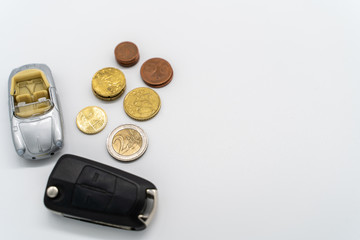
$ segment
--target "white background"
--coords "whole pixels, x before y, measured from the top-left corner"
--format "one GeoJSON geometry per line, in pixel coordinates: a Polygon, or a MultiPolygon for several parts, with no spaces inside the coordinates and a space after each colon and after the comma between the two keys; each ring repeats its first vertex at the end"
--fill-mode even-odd
{"type": "Polygon", "coordinates": [[[269,239],[280,240],[327,239],[356,240],[360,239],[360,35],[360,1],[310,0],[296,1],[277,0],[209,1],[182,1],[178,4],[167,1],[0,1],[1,108],[0,163],[1,210],[0,221],[1,239],[154,239],[158,240],[181,239],[237,239],[248,240],[269,239]],[[47,210],[42,201],[48,177],[57,159],[63,153],[72,153],[110,165],[143,177],[153,182],[159,190],[159,207],[153,222],[145,231],[133,232],[111,228],[60,217],[47,210]],[[65,146],[61,153],[46,161],[26,161],[16,155],[11,138],[7,101],[7,81],[12,69],[28,63],[45,63],[51,68],[62,105],[64,121],[65,146]],[[130,119],[125,113],[122,106],[124,95],[114,102],[105,102],[96,98],[91,91],[91,78],[98,69],[111,66],[121,68],[127,79],[127,91],[144,85],[139,72],[142,63],[151,57],[162,57],[170,62],[174,70],[174,80],[164,88],[156,89],[162,100],[162,107],[158,115],[149,121],[139,122],[130,119]],[[149,148],[142,158],[129,164],[118,162],[107,153],[105,142],[107,136],[117,125],[132,123],[144,128],[149,137],[149,148]],[[80,132],[75,125],[76,114],[83,108],[92,105],[100,106],[107,112],[109,121],[105,129],[97,135],[89,136],[80,132]],[[116,63],[113,53],[116,44],[127,40],[137,43],[141,55],[139,63],[132,68],[122,68],[116,63]]]}

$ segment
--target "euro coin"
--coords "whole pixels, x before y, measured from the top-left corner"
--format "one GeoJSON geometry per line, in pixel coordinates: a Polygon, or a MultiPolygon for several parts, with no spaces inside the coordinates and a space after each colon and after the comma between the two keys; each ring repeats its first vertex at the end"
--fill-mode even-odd
{"type": "Polygon", "coordinates": [[[133,119],[141,121],[150,119],[156,115],[160,111],[161,103],[159,95],[153,90],[149,88],[145,87],[141,87],[132,90],[125,96],[123,104],[126,114],[133,119]]]}
{"type": "Polygon", "coordinates": [[[79,130],[86,134],[95,134],[103,130],[105,127],[107,123],[107,116],[104,110],[99,107],[95,106],[90,106],[81,110],[78,114],[76,120],[76,124],[79,130]]]}
{"type": "Polygon", "coordinates": [[[122,66],[126,67],[130,67],[134,65],[138,62],[139,58],[139,52],[137,47],[134,43],[126,41],[127,42],[123,42],[117,45],[114,52],[116,61],[122,66]]]}
{"type": "Polygon", "coordinates": [[[161,58],[154,58],[147,60],[142,66],[140,72],[142,78],[145,83],[151,87],[161,87],[165,86],[170,83],[173,77],[173,70],[170,64],[165,60],[161,58]]]}
{"type": "Polygon", "coordinates": [[[114,129],[109,135],[107,139],[107,149],[110,155],[114,158],[118,160],[127,162],[135,160],[142,156],[146,150],[148,146],[148,139],[144,131],[139,127],[135,125],[131,124],[124,124],[114,129]]]}
{"type": "Polygon", "coordinates": [[[92,80],[92,88],[94,95],[100,99],[109,101],[112,100],[119,98],[124,91],[126,86],[126,80],[124,75],[123,72],[118,69],[110,67],[107,67],[102,69],[95,73],[92,80]]]}

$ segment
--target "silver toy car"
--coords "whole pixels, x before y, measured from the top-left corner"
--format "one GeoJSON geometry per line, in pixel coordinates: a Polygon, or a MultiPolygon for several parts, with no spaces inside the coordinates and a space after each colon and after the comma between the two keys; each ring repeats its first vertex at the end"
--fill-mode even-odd
{"type": "Polygon", "coordinates": [[[16,153],[26,159],[43,159],[51,156],[63,146],[63,141],[62,118],[53,78],[49,67],[43,64],[28,64],[15,69],[11,73],[9,77],[8,89],[9,97],[9,110],[12,135],[16,153]]]}

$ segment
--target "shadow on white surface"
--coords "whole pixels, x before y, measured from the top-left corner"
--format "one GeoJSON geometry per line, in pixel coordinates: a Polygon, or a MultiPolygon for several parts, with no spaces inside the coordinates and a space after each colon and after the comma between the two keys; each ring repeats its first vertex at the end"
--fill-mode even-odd
{"type": "Polygon", "coordinates": [[[144,230],[140,231],[132,231],[120,229],[87,222],[60,216],[49,211],[46,215],[44,221],[46,221],[46,226],[48,230],[58,231],[66,234],[70,234],[73,236],[78,236],[84,239],[132,239],[143,239],[150,234],[152,230],[150,226],[144,230]]]}

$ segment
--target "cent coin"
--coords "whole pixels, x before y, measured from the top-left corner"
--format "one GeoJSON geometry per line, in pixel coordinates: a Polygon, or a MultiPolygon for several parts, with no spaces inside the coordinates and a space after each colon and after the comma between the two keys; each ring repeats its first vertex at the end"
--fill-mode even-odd
{"type": "Polygon", "coordinates": [[[123,92],[124,92],[126,85],[126,80],[124,75],[123,72],[118,69],[110,67],[107,67],[102,69],[95,73],[95,74],[92,80],[92,89],[95,96],[103,100],[114,100],[120,97],[123,92]]]}
{"type": "Polygon", "coordinates": [[[135,160],[142,156],[146,150],[148,146],[148,139],[144,131],[139,127],[135,125],[131,124],[124,124],[114,129],[110,134],[107,139],[107,149],[110,155],[114,158],[118,160],[127,162],[135,160]]]}
{"type": "Polygon", "coordinates": [[[78,114],[76,120],[76,124],[79,130],[87,134],[95,134],[103,130],[105,127],[107,123],[107,116],[104,110],[99,107],[95,106],[90,106],[81,110],[78,114]]]}
{"type": "Polygon", "coordinates": [[[165,60],[161,58],[154,58],[147,60],[142,66],[140,72],[142,78],[144,82],[148,85],[152,87],[161,87],[165,86],[170,83],[173,77],[173,70],[170,64],[165,60]]]}
{"type": "Polygon", "coordinates": [[[149,88],[145,87],[141,87],[132,90],[125,96],[123,104],[124,109],[128,116],[136,120],[140,120],[141,121],[150,119],[156,115],[160,111],[161,103],[159,95],[153,90],[149,88]]]}
{"type": "Polygon", "coordinates": [[[126,41],[127,42],[123,42],[117,45],[114,52],[116,60],[119,64],[125,67],[129,67],[134,65],[138,62],[139,58],[139,52],[137,47],[134,43],[126,41]]]}

